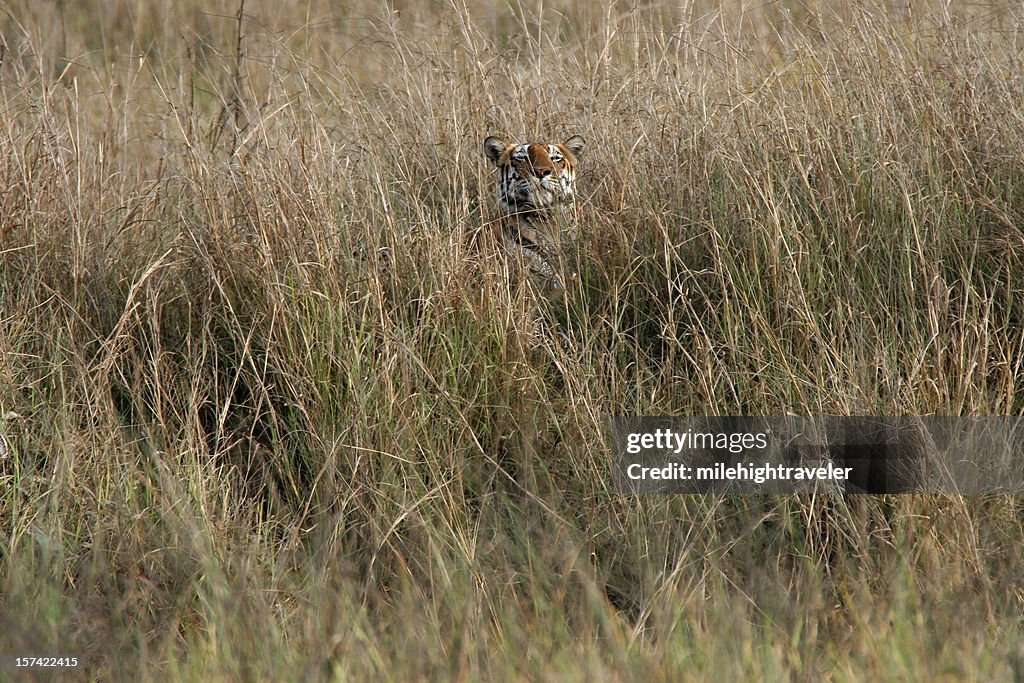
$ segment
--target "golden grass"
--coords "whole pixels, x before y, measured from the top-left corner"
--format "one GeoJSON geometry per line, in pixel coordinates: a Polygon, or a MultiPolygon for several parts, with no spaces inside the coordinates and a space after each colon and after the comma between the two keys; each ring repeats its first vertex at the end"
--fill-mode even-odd
{"type": "Polygon", "coordinates": [[[0,9],[0,415],[10,452],[0,463],[0,652],[82,656],[81,677],[124,680],[570,679],[1008,679],[1022,674],[1022,511],[1018,497],[625,497],[611,494],[604,420],[610,414],[1022,414],[1024,137],[1021,11],[1014,3],[673,3],[511,2],[266,2],[224,3],[103,3],[5,3],[0,9]],[[496,215],[482,141],[489,134],[526,139],[584,135],[582,248],[568,257],[579,277],[538,326],[529,292],[511,285],[501,253],[474,239],[496,215]]]}

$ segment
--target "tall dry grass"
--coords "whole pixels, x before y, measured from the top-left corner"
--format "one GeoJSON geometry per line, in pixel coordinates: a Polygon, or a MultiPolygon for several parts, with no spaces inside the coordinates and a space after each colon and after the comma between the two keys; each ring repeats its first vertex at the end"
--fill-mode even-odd
{"type": "Polygon", "coordinates": [[[1024,108],[1020,9],[1013,3],[659,3],[521,2],[269,3],[136,3],[2,3],[0,7],[0,411],[10,452],[1,464],[0,652],[82,656],[81,676],[130,680],[751,678],[1009,678],[1021,676],[1022,512],[1018,497],[628,498],[611,494],[604,418],[613,414],[1021,414],[1024,108]],[[525,139],[588,138],[581,177],[583,241],[566,266],[578,274],[562,303],[537,304],[487,243],[494,180],[480,149],[487,133],[525,139]]]}

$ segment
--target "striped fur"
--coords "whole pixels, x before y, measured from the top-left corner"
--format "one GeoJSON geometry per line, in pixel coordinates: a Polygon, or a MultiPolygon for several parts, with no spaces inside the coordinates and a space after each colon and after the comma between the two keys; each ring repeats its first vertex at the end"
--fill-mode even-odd
{"type": "Polygon", "coordinates": [[[484,152],[498,169],[497,202],[502,214],[502,237],[506,250],[527,263],[535,279],[546,293],[562,293],[565,282],[554,265],[557,261],[557,252],[569,224],[563,215],[572,207],[575,197],[575,173],[577,161],[585,147],[584,138],[575,135],[562,144],[531,143],[513,144],[489,136],[484,142],[484,152]]]}

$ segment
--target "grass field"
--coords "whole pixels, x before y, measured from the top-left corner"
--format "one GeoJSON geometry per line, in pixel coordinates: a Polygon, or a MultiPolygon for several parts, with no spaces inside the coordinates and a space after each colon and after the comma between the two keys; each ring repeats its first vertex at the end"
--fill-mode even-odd
{"type": "Polygon", "coordinates": [[[10,449],[0,461],[0,653],[76,655],[85,663],[71,677],[108,680],[1009,680],[1024,679],[1024,507],[1019,496],[626,497],[612,492],[605,429],[609,415],[1024,415],[1024,14],[1017,3],[746,2],[394,1],[37,2],[0,2],[0,422],[10,449]],[[494,176],[481,147],[488,134],[523,140],[588,139],[579,177],[581,241],[566,257],[576,274],[561,302],[538,301],[494,244],[494,176]]]}

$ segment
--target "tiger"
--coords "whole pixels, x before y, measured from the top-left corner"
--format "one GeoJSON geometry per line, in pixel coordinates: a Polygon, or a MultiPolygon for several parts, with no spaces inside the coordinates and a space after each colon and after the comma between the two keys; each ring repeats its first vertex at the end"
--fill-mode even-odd
{"type": "Polygon", "coordinates": [[[563,216],[572,209],[575,201],[575,173],[577,162],[587,145],[583,137],[574,135],[561,144],[535,143],[512,144],[492,136],[486,138],[483,145],[486,156],[500,170],[496,193],[501,219],[502,241],[507,252],[524,260],[543,293],[553,297],[562,296],[566,282],[552,262],[558,260],[558,251],[564,237],[575,238],[575,226],[563,216]]]}

